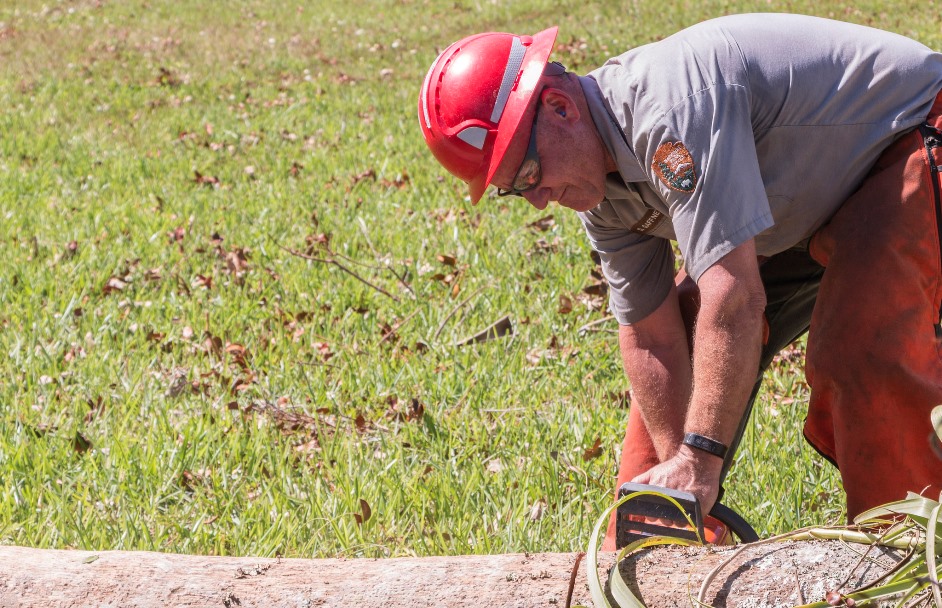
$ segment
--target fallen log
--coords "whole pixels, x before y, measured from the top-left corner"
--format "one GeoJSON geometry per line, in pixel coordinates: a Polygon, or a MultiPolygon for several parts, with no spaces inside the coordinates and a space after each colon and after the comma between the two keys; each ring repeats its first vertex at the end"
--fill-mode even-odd
{"type": "MultiPolygon", "coordinates": [[[[239,557],[209,557],[147,552],[44,550],[0,545],[0,605],[4,608],[123,608],[208,607],[231,608],[389,608],[393,607],[494,608],[564,607],[575,554],[551,553],[379,559],[286,559],[239,557]]],[[[582,575],[574,591],[573,604],[590,605],[588,588],[582,575]]]]}
{"type": "MultiPolygon", "coordinates": [[[[111,608],[126,607],[319,608],[323,607],[494,608],[564,607],[575,554],[561,553],[379,559],[293,559],[195,556],[146,552],[45,550],[0,545],[0,603],[1,607],[111,608]]],[[[874,549],[865,561],[860,559],[865,548],[832,541],[774,543],[751,547],[716,576],[705,601],[724,608],[791,606],[824,599],[829,590],[847,591],[887,570],[896,558],[887,549],[874,549]]],[[[658,547],[629,557],[619,566],[633,581],[634,594],[649,608],[692,606],[701,582],[716,566],[731,556],[729,548],[658,547]]],[[[586,580],[586,559],[582,562],[574,590],[572,605],[592,606],[586,580]]],[[[602,554],[600,568],[605,581],[615,554],[602,554]]]]}

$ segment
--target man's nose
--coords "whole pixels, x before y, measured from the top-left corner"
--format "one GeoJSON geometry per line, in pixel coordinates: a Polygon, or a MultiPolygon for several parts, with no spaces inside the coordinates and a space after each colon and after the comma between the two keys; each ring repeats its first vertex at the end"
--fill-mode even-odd
{"type": "Polygon", "coordinates": [[[549,205],[549,190],[545,188],[536,188],[536,189],[529,191],[523,193],[524,198],[534,207],[539,210],[543,210],[549,205]]]}

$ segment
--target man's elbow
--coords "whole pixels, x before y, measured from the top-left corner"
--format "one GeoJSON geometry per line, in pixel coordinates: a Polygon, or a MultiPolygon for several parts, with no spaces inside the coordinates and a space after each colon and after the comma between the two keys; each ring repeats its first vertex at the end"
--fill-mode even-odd
{"type": "Polygon", "coordinates": [[[744,290],[743,299],[743,312],[751,317],[759,318],[764,314],[767,303],[766,293],[763,286],[760,281],[758,285],[749,287],[744,290]]]}
{"type": "Polygon", "coordinates": [[[761,323],[767,303],[765,291],[760,281],[755,286],[746,281],[731,286],[718,292],[702,298],[702,307],[698,325],[711,320],[714,325],[720,327],[734,327],[761,323]]]}

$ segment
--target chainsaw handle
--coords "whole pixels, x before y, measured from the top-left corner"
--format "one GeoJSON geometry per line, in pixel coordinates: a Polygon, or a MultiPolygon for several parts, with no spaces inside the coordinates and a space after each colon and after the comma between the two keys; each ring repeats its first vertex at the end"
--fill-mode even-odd
{"type": "MultiPolygon", "coordinates": [[[[616,512],[616,546],[620,548],[640,538],[660,535],[696,541],[705,539],[703,523],[699,502],[693,494],[659,486],[627,482],[621,485],[618,492],[619,498],[635,493],[635,498],[619,505],[616,512]],[[695,529],[690,529],[688,524],[692,521],[695,529]]],[[[759,540],[755,530],[738,513],[716,501],[709,515],[724,525],[742,544],[759,540]]]]}
{"type": "Polygon", "coordinates": [[[720,503],[715,503],[709,515],[726,525],[739,539],[743,543],[751,543],[759,540],[758,535],[748,522],[736,512],[730,508],[720,503]]]}

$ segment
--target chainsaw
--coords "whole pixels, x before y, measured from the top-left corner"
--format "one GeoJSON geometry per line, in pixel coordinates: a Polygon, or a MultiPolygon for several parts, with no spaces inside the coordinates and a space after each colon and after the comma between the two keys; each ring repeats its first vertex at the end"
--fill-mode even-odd
{"type": "Polygon", "coordinates": [[[743,543],[755,542],[759,537],[748,522],[733,510],[718,502],[705,518],[695,496],[689,493],[653,485],[626,483],[619,488],[618,498],[638,492],[643,493],[618,505],[616,516],[616,546],[620,549],[632,542],[653,536],[665,536],[685,539],[697,542],[703,541],[712,544],[733,544],[737,541],[743,543]],[[680,505],[680,509],[664,496],[670,497],[680,505]]]}

